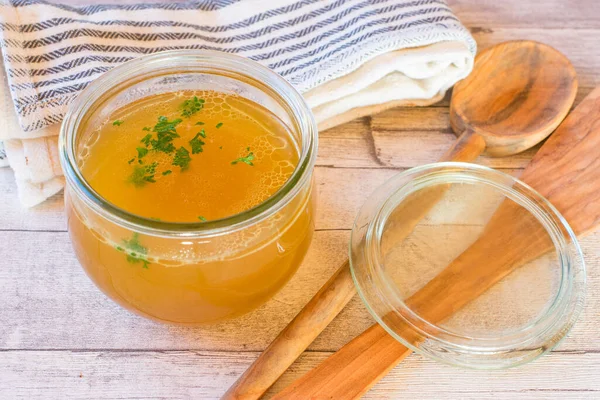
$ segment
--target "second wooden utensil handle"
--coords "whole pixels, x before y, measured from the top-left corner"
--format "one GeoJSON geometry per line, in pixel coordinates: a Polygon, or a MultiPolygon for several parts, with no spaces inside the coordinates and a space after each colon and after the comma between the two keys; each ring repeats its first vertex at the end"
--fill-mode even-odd
{"type": "MultiPolygon", "coordinates": [[[[479,296],[519,266],[552,249],[552,242],[544,234],[542,225],[535,225],[534,217],[515,203],[505,202],[493,216],[480,238],[439,274],[406,301],[407,307],[429,323],[436,323],[445,319],[479,296]]],[[[278,400],[287,399],[355,399],[360,397],[391,369],[412,352],[391,336],[380,326],[376,324],[360,335],[322,363],[273,397],[278,400]]],[[[426,338],[391,313],[383,318],[393,320],[394,331],[415,347],[426,338]]]]}

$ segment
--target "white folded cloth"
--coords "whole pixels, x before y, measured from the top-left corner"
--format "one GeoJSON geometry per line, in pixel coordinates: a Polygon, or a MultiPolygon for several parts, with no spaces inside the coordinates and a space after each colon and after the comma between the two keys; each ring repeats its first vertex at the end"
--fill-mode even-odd
{"type": "MultiPolygon", "coordinates": [[[[64,184],[59,164],[56,139],[60,123],[68,105],[89,82],[116,65],[144,54],[175,48],[203,48],[226,51],[252,58],[278,72],[299,90],[312,108],[321,130],[395,105],[427,105],[440,100],[451,86],[471,72],[476,46],[474,41],[443,0],[302,0],[236,0],[168,2],[77,6],[36,0],[0,0],[0,35],[4,65],[0,87],[0,139],[4,144],[7,159],[15,175],[22,205],[33,206],[60,190],[64,184]]],[[[4,157],[0,146],[0,166],[4,157]]]]}

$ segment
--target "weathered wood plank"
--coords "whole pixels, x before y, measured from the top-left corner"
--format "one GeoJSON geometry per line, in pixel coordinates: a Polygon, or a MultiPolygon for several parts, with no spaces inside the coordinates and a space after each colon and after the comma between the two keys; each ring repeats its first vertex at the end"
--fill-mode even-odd
{"type": "Polygon", "coordinates": [[[0,230],[66,230],[66,222],[63,212],[63,199],[62,194],[56,195],[34,208],[30,209],[23,208],[19,203],[16,185],[13,173],[9,168],[0,168],[0,230]]]}
{"type": "Polygon", "coordinates": [[[597,3],[593,1],[535,0],[531,1],[509,0],[498,1],[494,0],[449,0],[448,3],[453,11],[465,26],[472,27],[484,27],[491,26],[495,27],[526,28],[533,26],[540,28],[555,29],[561,29],[570,28],[574,29],[589,28],[598,28],[600,24],[600,16],[598,12],[597,3]]]}
{"type": "MultiPolygon", "coordinates": [[[[319,157],[317,161],[318,166],[365,168],[408,168],[438,161],[442,154],[452,146],[456,138],[450,127],[447,108],[433,107],[431,108],[396,108],[367,118],[369,129],[365,129],[361,132],[356,132],[356,126],[359,121],[362,125],[362,120],[334,128],[321,133],[319,147],[319,157]]],[[[496,168],[523,168],[534,153],[534,149],[511,157],[494,158],[483,156],[479,158],[478,163],[496,168]]]]}
{"type": "MultiPolygon", "coordinates": [[[[0,397],[4,399],[45,399],[49,398],[108,399],[122,398],[133,399],[217,399],[251,363],[258,353],[244,352],[235,353],[184,351],[115,352],[95,351],[6,351],[0,357],[0,397]]],[[[554,353],[522,368],[502,371],[472,371],[453,368],[413,355],[392,371],[366,395],[364,399],[409,399],[436,400],[442,397],[466,399],[571,399],[596,398],[600,390],[600,372],[596,367],[600,361],[600,355],[595,353],[554,353]]],[[[304,354],[274,386],[268,395],[273,394],[325,359],[329,353],[316,352],[304,354]]]]}
{"type": "MultiPolygon", "coordinates": [[[[451,133],[443,133],[432,131],[374,131],[373,133],[376,156],[381,166],[400,168],[408,168],[438,161],[442,156],[452,145],[457,137],[451,133]]],[[[494,168],[524,168],[532,157],[539,145],[531,149],[511,157],[493,157],[481,156],[477,159],[476,163],[494,168]]]]}
{"type": "MultiPolygon", "coordinates": [[[[598,72],[600,65],[600,52],[593,50],[598,48],[598,44],[595,39],[600,31],[600,27],[597,23],[594,29],[540,29],[534,23],[529,27],[515,29],[505,28],[496,28],[491,20],[484,29],[474,31],[473,34],[478,44],[480,50],[502,41],[526,39],[538,41],[550,45],[564,54],[571,62],[577,71],[580,89],[576,100],[575,105],[590,91],[600,83],[600,76],[598,72]]],[[[559,16],[565,20],[570,18],[571,12],[559,16]]],[[[505,7],[503,2],[498,3],[498,7],[505,7]]],[[[596,18],[600,18],[600,14],[596,12],[596,18]]],[[[547,7],[539,5],[540,10],[547,7]]],[[[570,4],[571,9],[577,8],[570,4]]],[[[597,8],[597,3],[593,6],[597,8]]]]}
{"type": "MultiPolygon", "coordinates": [[[[99,292],[83,272],[73,254],[66,233],[18,232],[0,232],[0,258],[3,262],[0,272],[0,307],[2,319],[0,326],[0,349],[181,349],[242,351],[247,350],[258,351],[264,349],[338,267],[347,255],[348,231],[325,231],[317,233],[305,261],[293,278],[275,298],[254,312],[232,321],[212,326],[194,328],[159,324],[137,317],[122,309],[99,292]]],[[[600,338],[597,334],[597,323],[600,318],[600,232],[582,240],[588,266],[589,288],[583,316],[567,339],[561,344],[560,349],[600,351],[600,338]]],[[[374,322],[357,297],[350,304],[313,344],[309,349],[323,351],[336,350],[374,322]]]]}

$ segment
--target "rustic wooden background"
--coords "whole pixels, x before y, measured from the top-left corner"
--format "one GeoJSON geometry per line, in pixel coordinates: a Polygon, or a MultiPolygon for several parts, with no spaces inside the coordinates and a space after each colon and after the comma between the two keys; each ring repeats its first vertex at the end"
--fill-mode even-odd
{"type": "MultiPolygon", "coordinates": [[[[270,302],[258,310],[235,321],[206,328],[184,328],[153,323],[122,310],[99,292],[84,274],[73,255],[66,230],[61,194],[31,211],[19,207],[12,172],[0,168],[0,399],[128,398],[195,399],[216,398],[226,390],[326,280],[345,257],[350,228],[357,209],[378,184],[406,168],[435,161],[455,139],[448,125],[448,100],[428,108],[400,108],[354,121],[321,134],[316,172],[319,199],[315,238],[306,260],[293,280],[270,302]]],[[[600,239],[599,233],[582,240],[588,268],[588,293],[584,313],[568,337],[551,354],[518,369],[496,372],[479,372],[448,367],[413,354],[370,391],[364,398],[441,399],[600,399],[600,239]]],[[[595,0],[484,0],[450,0],[460,20],[472,30],[480,49],[501,41],[530,38],[552,45],[570,57],[579,75],[580,88],[576,104],[600,81],[600,4],[595,0]]],[[[272,389],[277,391],[314,366],[374,322],[357,297],[272,389]]],[[[501,159],[480,158],[478,162],[517,175],[536,149],[517,156],[501,159]]]]}

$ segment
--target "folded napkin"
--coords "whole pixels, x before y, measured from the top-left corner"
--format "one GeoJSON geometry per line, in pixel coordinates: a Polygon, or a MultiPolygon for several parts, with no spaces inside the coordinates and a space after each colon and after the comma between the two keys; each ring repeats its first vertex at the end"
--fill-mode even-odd
{"type": "Polygon", "coordinates": [[[354,118],[399,105],[428,105],[441,99],[447,89],[471,72],[476,45],[473,39],[442,0],[342,0],[332,1],[310,0],[248,0],[193,1],[75,6],[71,0],[69,5],[39,0],[0,0],[0,34],[5,72],[0,87],[0,139],[4,145],[9,164],[14,169],[21,202],[26,206],[33,206],[61,189],[64,182],[58,161],[56,135],[68,104],[93,80],[116,65],[148,53],[179,48],[220,50],[249,57],[278,72],[299,90],[312,108],[320,129],[326,129],[354,118]]]}

